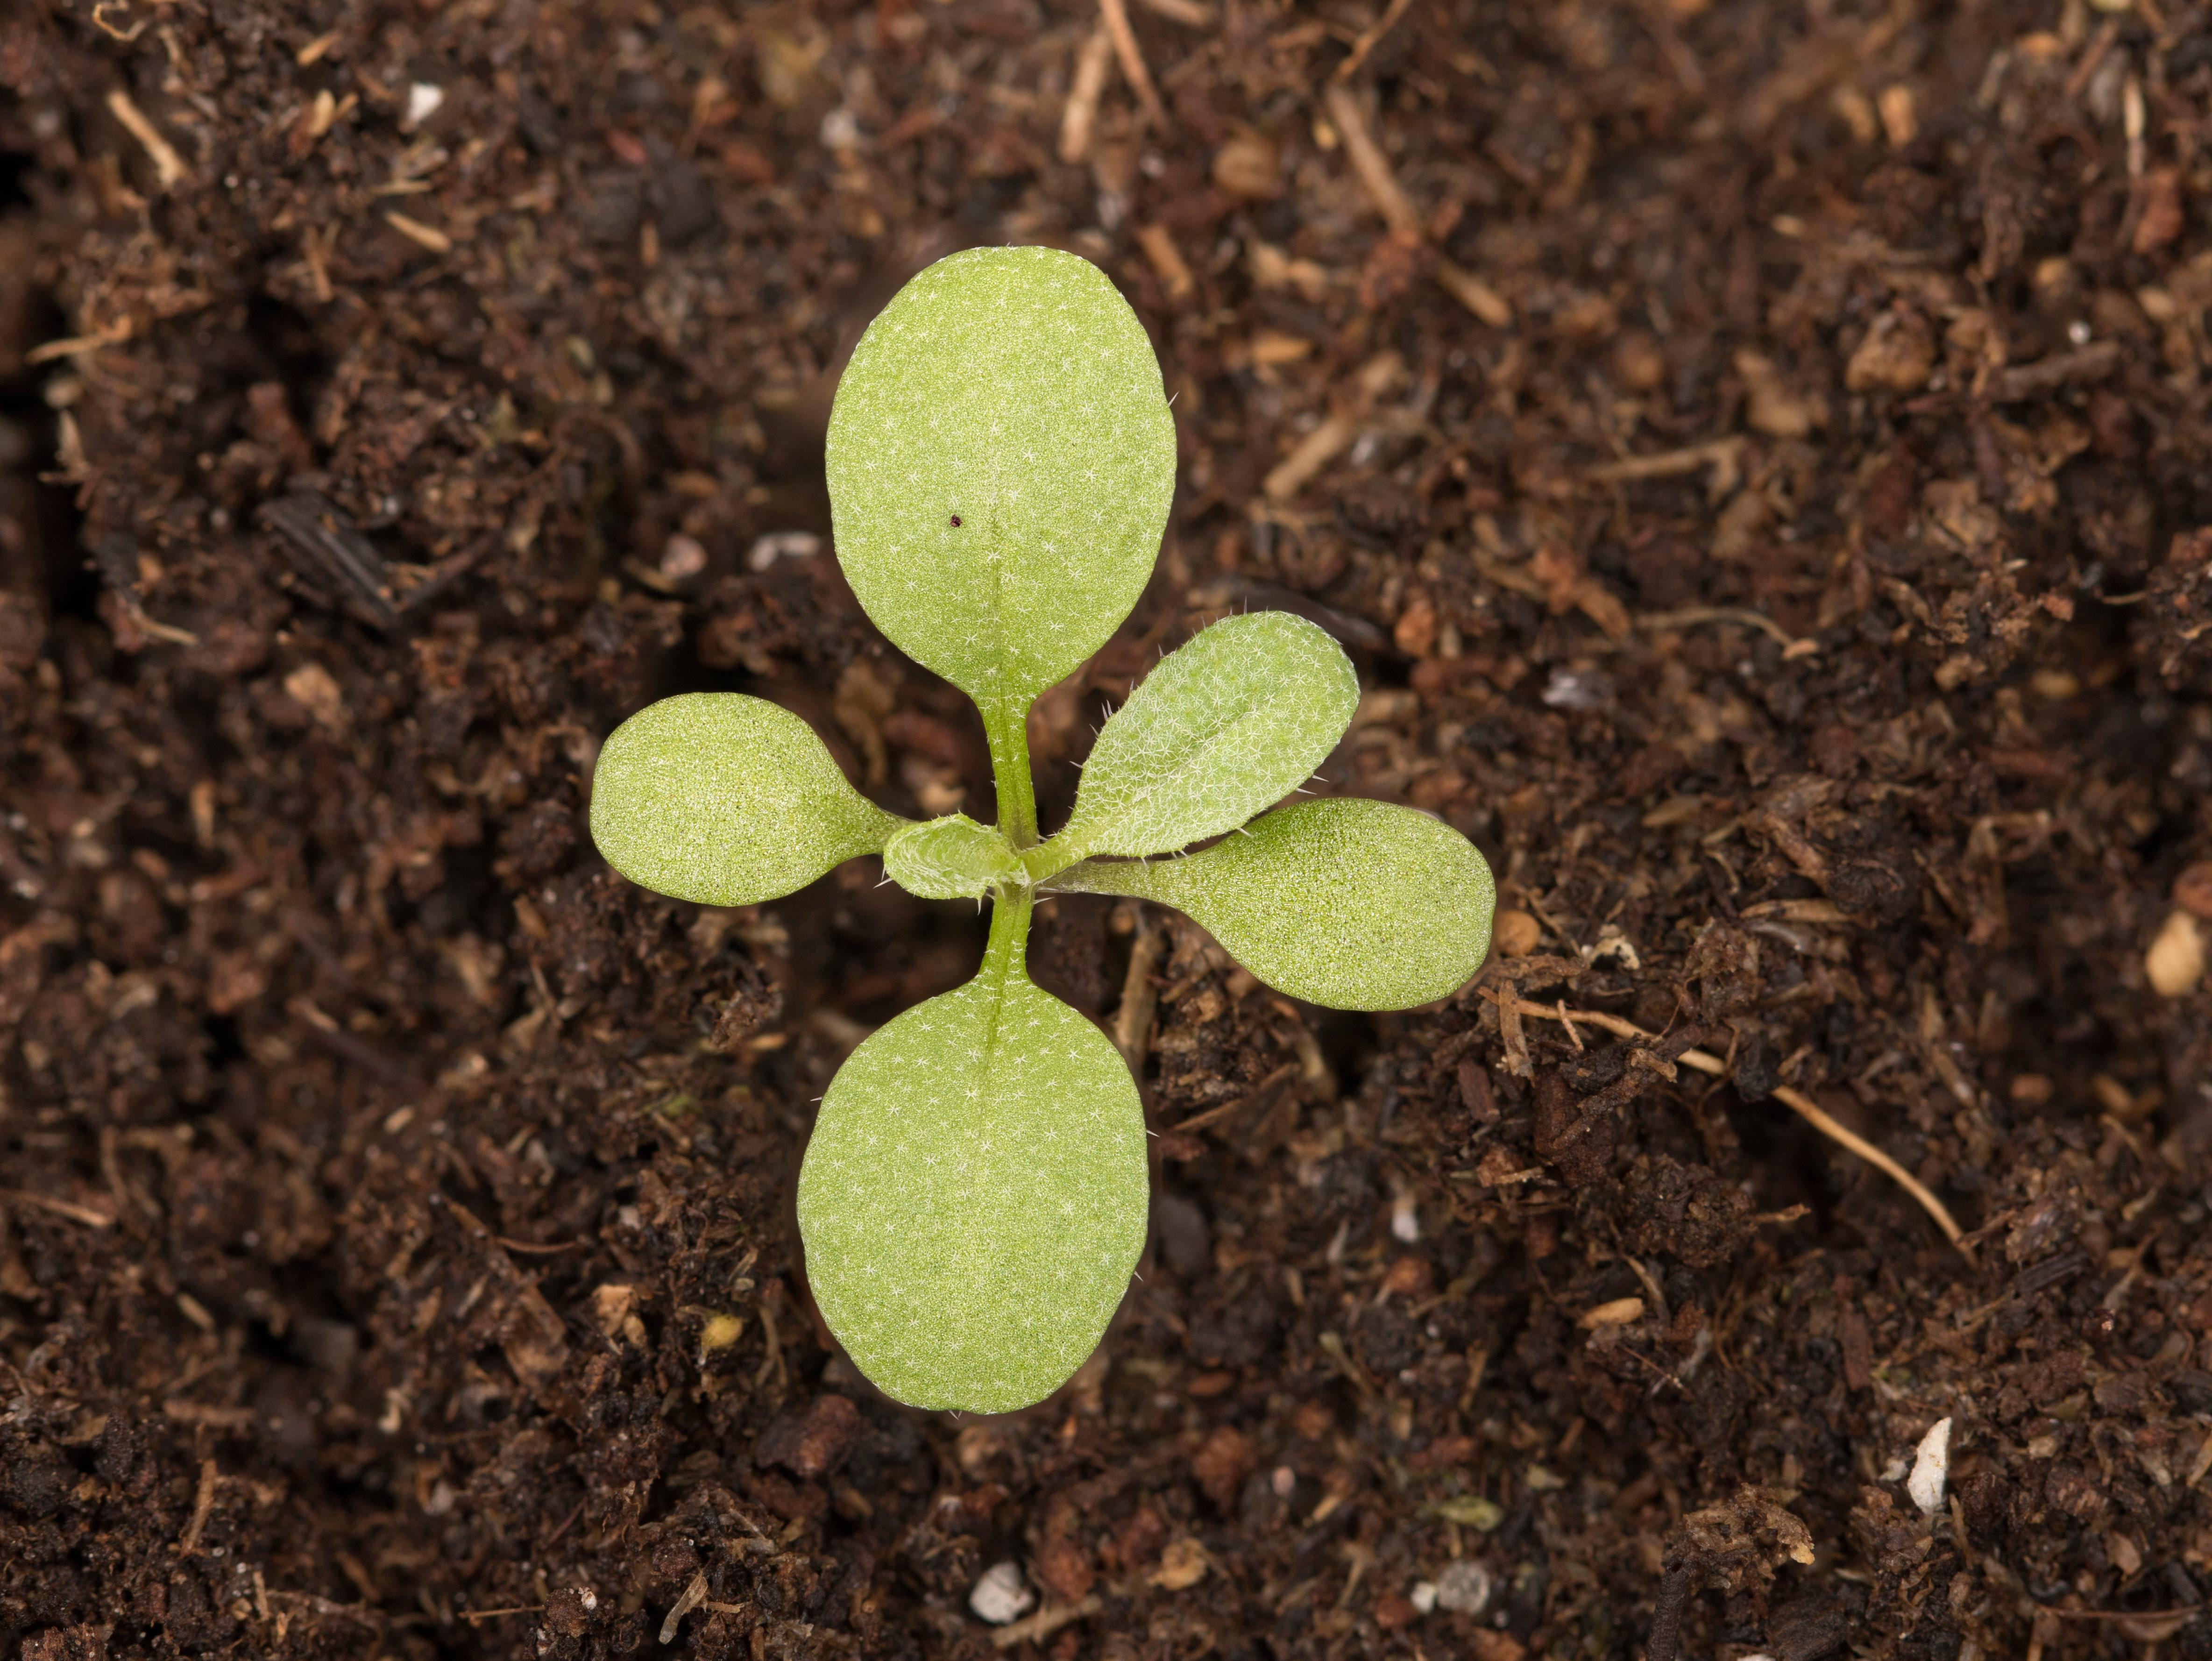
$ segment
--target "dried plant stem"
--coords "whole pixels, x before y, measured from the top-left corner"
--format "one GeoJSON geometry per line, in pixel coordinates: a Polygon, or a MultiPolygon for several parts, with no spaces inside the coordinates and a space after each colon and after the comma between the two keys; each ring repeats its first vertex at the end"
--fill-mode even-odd
{"type": "MultiPolygon", "coordinates": [[[[1954,1246],[1972,1262],[1972,1252],[1963,1242],[1964,1232],[1941,1200],[1887,1153],[1841,1124],[1802,1093],[1787,1086],[1776,1086],[1771,1093],[1826,1135],[1881,1170],[1905,1190],[1936,1224],[1954,1246]]],[[[1652,1039],[1655,1036],[1624,1019],[1600,1012],[1581,1010],[1568,1012],[1563,1003],[1554,1008],[1524,1000],[1514,1000],[1513,1009],[1519,1016],[1567,1023],[1586,1023],[1623,1037],[1652,1039]]],[[[1676,1057],[1679,1063],[1713,1076],[1726,1076],[1727,1064],[1722,1058],[1693,1048],[1676,1057]]],[[[1505,1001],[1498,999],[1502,1012],[1505,1001]]]]}
{"type": "Polygon", "coordinates": [[[1164,129],[1169,125],[1166,112],[1143,58],[1127,14],[1125,0],[1100,0],[1100,12],[1125,76],[1149,119],[1156,125],[1164,129]]]}

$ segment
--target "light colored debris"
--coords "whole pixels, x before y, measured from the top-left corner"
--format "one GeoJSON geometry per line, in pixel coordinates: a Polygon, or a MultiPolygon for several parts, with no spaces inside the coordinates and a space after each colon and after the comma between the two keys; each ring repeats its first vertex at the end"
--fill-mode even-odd
{"type": "Polygon", "coordinates": [[[2205,943],[2203,929],[2190,910],[2178,907],[2172,910],[2145,955],[2145,971],[2154,990],[2163,998],[2174,999],[2187,995],[2200,984],[2204,972],[2205,943]]]}
{"type": "Polygon", "coordinates": [[[453,246],[453,240],[444,232],[397,211],[387,211],[383,216],[394,229],[424,248],[439,254],[450,253],[453,246]]]}
{"type": "Polygon", "coordinates": [[[1599,1305],[1584,1312],[1577,1324],[1589,1329],[1632,1323],[1641,1319],[1644,1311],[1644,1304],[1641,1296],[1627,1296],[1599,1305]]]}
{"type": "Polygon", "coordinates": [[[1906,1482],[1908,1494],[1924,1515],[1933,1517],[1942,1506],[1948,1480],[1949,1445],[1953,1420],[1948,1416],[1938,1421],[1922,1439],[1917,1448],[1914,1463],[1906,1482]]]}
{"type": "Polygon", "coordinates": [[[1433,1591],[1435,1603],[1450,1612],[1471,1615],[1480,1614],[1486,1606],[1492,1594],[1492,1580],[1486,1567],[1473,1559],[1459,1559],[1452,1562],[1439,1576],[1433,1591]]]}
{"type": "Polygon", "coordinates": [[[1024,1582],[1019,1567],[1010,1560],[994,1565],[977,1580],[969,1597],[969,1608],[979,1618],[995,1626],[1004,1626],[1028,1610],[1036,1601],[1034,1591],[1024,1582]]]}
{"type": "Polygon", "coordinates": [[[1156,223],[1138,228],[1134,233],[1141,248],[1164,283],[1169,301],[1180,306],[1195,292],[1195,278],[1166,227],[1156,223]]]}
{"type": "Polygon", "coordinates": [[[748,553],[746,562],[749,568],[757,572],[765,571],[780,558],[808,558],[819,552],[823,539],[814,532],[793,530],[766,533],[756,540],[748,553]]]}
{"type": "Polygon", "coordinates": [[[188,170],[177,151],[125,91],[118,88],[108,93],[106,102],[110,113],[140,143],[154,163],[160,189],[166,193],[188,176],[188,170]]]}
{"type": "Polygon", "coordinates": [[[1072,165],[1088,160],[1098,104],[1114,51],[1111,33],[1103,23],[1079,48],[1072,76],[1068,100],[1064,108],[1058,149],[1060,160],[1072,165]]]}
{"type": "Polygon", "coordinates": [[[1125,0],[1100,0],[1100,14],[1126,77],[1152,124],[1164,129],[1169,124],[1166,112],[1146,64],[1127,15],[1125,0]]]}

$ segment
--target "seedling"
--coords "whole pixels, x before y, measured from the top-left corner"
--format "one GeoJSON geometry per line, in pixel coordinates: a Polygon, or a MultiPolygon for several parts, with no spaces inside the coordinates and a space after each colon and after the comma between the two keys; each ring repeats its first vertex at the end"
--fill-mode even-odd
{"type": "Polygon", "coordinates": [[[805,722],[763,699],[721,692],[670,697],[627,720],[605,744],[593,783],[591,829],[604,855],[630,879],[677,898],[730,907],[776,899],[854,855],[881,853],[888,875],[921,897],[993,901],[988,948],[974,980],[901,1014],[860,1043],[829,1087],[800,1173],[797,1203],[811,1289],[830,1328],[864,1373],[893,1397],[920,1406],[1006,1412],[1049,1395],[1091,1354],[1124,1293],[1146,1233],[1148,1165],[1139,1094],[1121,1056],[1093,1023],[1030,982],[1024,950],[1036,897],[1059,891],[1144,897],[1185,910],[1259,979],[1291,995],[1345,1010],[1393,1010],[1448,995],[1476,970],[1487,951],[1494,892],[1486,862],[1463,837],[1426,814],[1373,801],[1319,799],[1278,809],[1334,748],[1358,702],[1353,667],[1325,630],[1285,613],[1237,615],[1209,626],[1159,663],[1103,727],[1066,826],[1040,839],[1025,736],[1030,705],[1101,646],[1133,607],[1153,566],[1173,493],[1176,438],[1156,360],[1136,317],[1099,271],[1078,257],[1043,248],[986,248],[950,256],[913,278],[866,332],[837,389],[826,451],[837,555],[863,607],[895,644],[966,691],[981,710],[996,779],[999,821],[902,819],[860,797],[805,722]]]}

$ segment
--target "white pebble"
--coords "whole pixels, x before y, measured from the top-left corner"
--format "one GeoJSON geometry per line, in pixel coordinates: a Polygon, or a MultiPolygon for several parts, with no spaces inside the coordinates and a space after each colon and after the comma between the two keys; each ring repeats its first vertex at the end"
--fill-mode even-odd
{"type": "Polygon", "coordinates": [[[1478,1614],[1487,1605],[1493,1588],[1490,1574],[1481,1564],[1471,1559],[1459,1559],[1449,1565],[1440,1576],[1436,1589],[1437,1603],[1449,1611],[1470,1615],[1478,1614]]]}
{"type": "Polygon", "coordinates": [[[1019,1567],[1010,1560],[994,1566],[981,1577],[971,1591],[969,1602],[972,1611],[984,1621],[1001,1626],[1016,1619],[1033,1605],[1036,1594],[1025,1585],[1019,1567]]]}
{"type": "Polygon", "coordinates": [[[1414,1244],[1420,1238],[1420,1232],[1416,1201],[1412,1192],[1404,1192],[1397,1196],[1394,1202],[1391,1221],[1391,1232],[1401,1243],[1414,1244]]]}
{"type": "Polygon", "coordinates": [[[1907,1482],[1907,1493],[1924,1515],[1933,1516],[1942,1506],[1946,1491],[1952,1418],[1948,1416],[1936,1421],[1917,1445],[1914,1464],[1907,1482]]]}
{"type": "Polygon", "coordinates": [[[683,581],[696,575],[705,569],[708,557],[705,547],[695,538],[681,532],[672,534],[665,544],[659,563],[661,575],[672,581],[683,581]]]}
{"type": "Polygon", "coordinates": [[[417,81],[410,86],[404,127],[411,131],[428,119],[441,106],[446,95],[441,86],[417,81]]]}
{"type": "Polygon", "coordinates": [[[817,534],[804,531],[786,531],[766,534],[757,539],[749,551],[747,563],[756,572],[767,570],[779,557],[800,558],[811,557],[820,550],[821,539],[817,534]]]}
{"type": "Polygon", "coordinates": [[[1434,1583],[1421,1580],[1410,1589],[1409,1600],[1419,1612],[1425,1615],[1433,1612],[1438,1602],[1439,1589],[1434,1583]]]}

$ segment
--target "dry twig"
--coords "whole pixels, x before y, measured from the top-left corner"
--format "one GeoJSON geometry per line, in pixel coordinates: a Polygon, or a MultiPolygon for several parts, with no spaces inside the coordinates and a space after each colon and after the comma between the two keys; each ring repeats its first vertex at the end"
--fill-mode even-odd
{"type": "MultiPolygon", "coordinates": [[[[1333,79],[1340,82],[1348,81],[1359,69],[1374,49],[1402,17],[1409,7],[1411,0],[1390,0],[1390,3],[1381,19],[1356,39],[1351,52],[1334,71],[1333,79]]],[[[1161,0],[1147,0],[1148,3],[1158,5],[1161,0]]]]}
{"type": "MultiPolygon", "coordinates": [[[[1336,129],[1364,191],[1394,235],[1417,245],[1426,241],[1425,227],[1370,130],[1358,100],[1340,78],[1326,88],[1322,97],[1330,121],[1336,129]]],[[[1513,315],[1509,301],[1475,274],[1438,255],[1432,265],[1433,279],[1483,322],[1498,329],[1510,326],[1513,315]]]]}
{"type": "Polygon", "coordinates": [[[108,94],[106,102],[110,113],[140,143],[154,163],[160,188],[165,193],[188,176],[188,170],[177,150],[119,87],[108,94]]]}
{"type": "MultiPolygon", "coordinates": [[[[1922,1207],[1968,1262],[1973,1262],[1972,1250],[1964,1242],[1964,1232],[1942,1201],[1884,1151],[1844,1127],[1803,1094],[1787,1086],[1777,1086],[1771,1093],[1820,1131],[1888,1175],[1922,1207]]],[[[1568,1012],[1562,1002],[1557,1009],[1516,998],[1511,1001],[1515,1015],[1569,1023],[1583,1021],[1626,1038],[1654,1039],[1654,1035],[1620,1017],[1587,1010],[1568,1012]]],[[[1712,1076],[1725,1077],[1729,1069],[1723,1059],[1700,1050],[1684,1050],[1677,1062],[1712,1076]]],[[[1504,1016],[1507,1001],[1492,997],[1504,1016]]]]}
{"type": "Polygon", "coordinates": [[[1077,57],[1066,105],[1064,109],[1058,149],[1061,161],[1074,165],[1088,160],[1097,107],[1115,47],[1110,31],[1102,24],[1083,44],[1077,57]]]}
{"type": "Polygon", "coordinates": [[[1166,112],[1146,66],[1128,17],[1125,0],[1100,0],[1100,13],[1126,77],[1146,112],[1147,118],[1156,125],[1164,129],[1169,124],[1166,112]]]}

